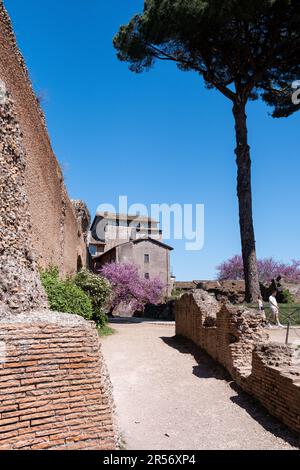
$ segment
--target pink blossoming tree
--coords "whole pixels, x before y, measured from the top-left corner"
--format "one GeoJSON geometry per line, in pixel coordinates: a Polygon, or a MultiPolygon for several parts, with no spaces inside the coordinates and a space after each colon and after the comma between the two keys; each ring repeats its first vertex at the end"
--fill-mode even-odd
{"type": "MultiPolygon", "coordinates": [[[[286,282],[296,283],[300,282],[300,261],[293,260],[291,263],[283,263],[275,261],[272,257],[264,259],[258,260],[258,264],[259,278],[261,282],[269,282],[281,275],[286,282]]],[[[241,256],[236,255],[234,256],[217,267],[219,280],[243,280],[244,276],[243,261],[241,256]]]]}
{"type": "Polygon", "coordinates": [[[101,268],[100,274],[108,280],[112,286],[113,294],[111,299],[110,310],[111,314],[118,307],[122,305],[128,306],[134,310],[143,310],[146,304],[158,304],[162,299],[164,286],[162,282],[159,278],[147,279],[141,275],[136,265],[129,263],[123,263],[119,264],[115,263],[108,263],[101,268]]]}

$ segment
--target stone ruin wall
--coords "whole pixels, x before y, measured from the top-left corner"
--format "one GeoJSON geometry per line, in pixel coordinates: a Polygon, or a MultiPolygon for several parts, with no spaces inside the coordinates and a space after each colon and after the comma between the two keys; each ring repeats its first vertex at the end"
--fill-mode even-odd
{"type": "Polygon", "coordinates": [[[87,261],[87,253],[85,239],[81,227],[77,220],[77,215],[67,193],[60,167],[53,152],[45,123],[45,119],[37,98],[34,93],[24,60],[17,46],[15,36],[9,18],[2,1],[0,0],[0,78],[4,83],[9,94],[14,103],[14,108],[22,136],[24,152],[26,156],[25,183],[33,235],[32,240],[33,251],[36,253],[38,266],[45,267],[51,264],[59,266],[62,275],[76,272],[78,256],[85,266],[87,261]]]}
{"type": "Polygon", "coordinates": [[[16,46],[9,19],[0,0],[0,79],[5,83],[6,93],[0,96],[0,440],[0,449],[118,449],[118,434],[115,419],[111,384],[101,351],[99,338],[94,324],[74,315],[48,312],[46,299],[40,281],[38,268],[52,263],[59,266],[62,274],[76,272],[79,255],[84,265],[86,255],[85,230],[89,223],[89,215],[84,204],[76,201],[72,204],[67,195],[60,170],[51,148],[42,113],[32,91],[25,66],[16,46]]]}
{"type": "Polygon", "coordinates": [[[25,183],[26,154],[24,150],[21,132],[14,110],[14,105],[10,95],[6,94],[2,99],[0,105],[0,313],[5,308],[15,313],[48,306],[41,285],[32,246],[31,221],[25,183]]]}
{"type": "MultiPolygon", "coordinates": [[[[101,351],[99,338],[94,324],[75,315],[49,312],[44,292],[40,283],[39,273],[32,247],[32,234],[31,217],[26,189],[26,154],[20,129],[14,109],[14,102],[8,92],[0,107],[0,292],[0,450],[29,449],[35,450],[42,449],[116,449],[118,445],[118,435],[115,420],[111,383],[101,351]]],[[[83,209],[82,204],[75,203],[77,212],[83,209]]],[[[78,219],[83,220],[79,212],[78,219]]]]}
{"type": "Polygon", "coordinates": [[[175,302],[176,334],[191,340],[226,368],[234,380],[247,392],[254,396],[270,413],[278,418],[292,430],[300,433],[300,367],[299,354],[294,348],[268,341],[268,336],[261,327],[261,320],[257,314],[246,310],[242,307],[236,307],[229,304],[221,304],[204,291],[198,289],[183,296],[175,302]]]}
{"type": "Polygon", "coordinates": [[[110,380],[104,364],[95,325],[75,315],[68,315],[44,311],[25,315],[10,316],[0,319],[0,450],[87,450],[116,449],[118,442],[114,417],[110,380]]]}

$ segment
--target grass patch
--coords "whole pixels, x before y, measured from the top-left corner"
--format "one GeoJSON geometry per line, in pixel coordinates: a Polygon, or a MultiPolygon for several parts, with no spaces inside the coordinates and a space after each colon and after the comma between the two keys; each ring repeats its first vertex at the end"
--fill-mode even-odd
{"type": "Polygon", "coordinates": [[[98,333],[100,337],[104,337],[109,336],[115,334],[116,331],[114,329],[107,325],[102,325],[104,326],[99,326],[97,329],[98,333]]]}
{"type": "Polygon", "coordinates": [[[120,438],[120,450],[126,450],[127,448],[127,444],[124,436],[123,433],[121,433],[120,438]]]}
{"type": "MultiPolygon", "coordinates": [[[[296,326],[300,325],[300,304],[292,303],[290,304],[279,304],[280,317],[280,321],[283,325],[287,325],[288,321],[289,318],[290,321],[292,326],[296,326]]],[[[264,303],[266,315],[268,319],[271,315],[271,313],[270,308],[268,303],[264,303]]],[[[258,305],[248,304],[245,306],[258,312],[258,305]]]]}
{"type": "Polygon", "coordinates": [[[292,326],[300,325],[300,305],[296,304],[289,304],[285,305],[279,305],[280,314],[280,318],[281,322],[285,325],[287,324],[289,319],[292,326]]]}

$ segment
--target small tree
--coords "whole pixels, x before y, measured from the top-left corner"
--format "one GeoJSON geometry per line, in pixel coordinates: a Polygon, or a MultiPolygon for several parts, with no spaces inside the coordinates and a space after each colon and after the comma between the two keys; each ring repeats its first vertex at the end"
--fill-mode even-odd
{"type": "Polygon", "coordinates": [[[65,280],[60,279],[58,267],[50,267],[49,268],[41,272],[41,281],[47,295],[50,309],[54,311],[75,314],[79,315],[88,320],[93,320],[93,308],[92,303],[89,297],[81,288],[77,286],[69,279],[65,280]]]}
{"type": "MultiPolygon", "coordinates": [[[[259,280],[262,282],[269,282],[274,279],[281,275],[287,282],[296,283],[300,283],[300,261],[293,260],[291,263],[284,263],[275,261],[273,258],[267,258],[258,260],[258,266],[259,280]]],[[[217,267],[219,280],[243,280],[243,261],[242,256],[236,255],[234,256],[217,267]]]]}
{"type": "Polygon", "coordinates": [[[74,276],[73,281],[76,285],[84,291],[89,297],[92,303],[93,309],[93,319],[98,326],[104,326],[107,322],[107,315],[106,315],[112,293],[111,285],[108,280],[87,270],[82,270],[74,276]]]}
{"type": "Polygon", "coordinates": [[[135,310],[143,310],[146,304],[150,303],[155,304],[159,303],[162,299],[164,286],[160,279],[156,278],[150,279],[146,279],[142,277],[136,265],[129,263],[118,264],[116,263],[105,264],[99,273],[108,280],[112,287],[111,307],[110,311],[111,315],[116,308],[122,305],[130,306],[135,310]]]}
{"type": "Polygon", "coordinates": [[[248,143],[246,107],[249,100],[261,98],[274,109],[273,117],[287,116],[300,109],[300,104],[293,104],[291,85],[293,81],[300,78],[300,17],[299,0],[145,0],[143,13],[134,16],[128,24],[121,27],[113,42],[120,60],[129,62],[131,71],[138,72],[150,69],[157,60],[174,62],[181,71],[193,71],[201,75],[207,88],[214,88],[231,101],[236,133],[236,158],[238,173],[237,186],[244,275],[246,286],[246,297],[248,301],[254,301],[259,293],[259,285],[252,208],[251,169],[250,149],[248,143]]]}
{"type": "Polygon", "coordinates": [[[217,267],[217,276],[218,280],[222,281],[223,280],[243,280],[244,278],[243,260],[242,256],[236,255],[221,264],[217,267]]]}

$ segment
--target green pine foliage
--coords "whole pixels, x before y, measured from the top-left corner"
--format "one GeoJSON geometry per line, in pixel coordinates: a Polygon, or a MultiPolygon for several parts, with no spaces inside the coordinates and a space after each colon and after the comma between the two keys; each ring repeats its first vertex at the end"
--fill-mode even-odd
{"type": "Polygon", "coordinates": [[[300,78],[300,13],[299,0],[145,0],[143,11],[133,16],[128,24],[121,26],[113,41],[119,60],[128,62],[130,70],[138,73],[151,68],[158,60],[171,61],[182,71],[192,71],[201,74],[208,89],[215,88],[236,103],[262,98],[273,109],[273,117],[285,117],[299,110],[300,106],[292,103],[292,82],[300,78]]]}
{"type": "Polygon", "coordinates": [[[294,304],[295,302],[294,296],[293,295],[288,288],[283,291],[283,302],[281,303],[288,304],[294,304]]]}
{"type": "Polygon", "coordinates": [[[286,117],[300,110],[299,91],[292,93],[300,78],[300,17],[299,0],[144,0],[144,9],[133,16],[127,24],[121,26],[113,41],[119,60],[127,62],[131,71],[138,73],[150,70],[157,61],[169,61],[185,72],[191,71],[200,75],[207,88],[217,90],[230,100],[235,126],[237,146],[235,150],[238,174],[237,183],[237,191],[239,202],[239,216],[247,301],[255,301],[259,292],[259,284],[252,207],[251,180],[251,158],[247,132],[247,104],[251,101],[261,99],[271,108],[273,118],[286,117]]]}

